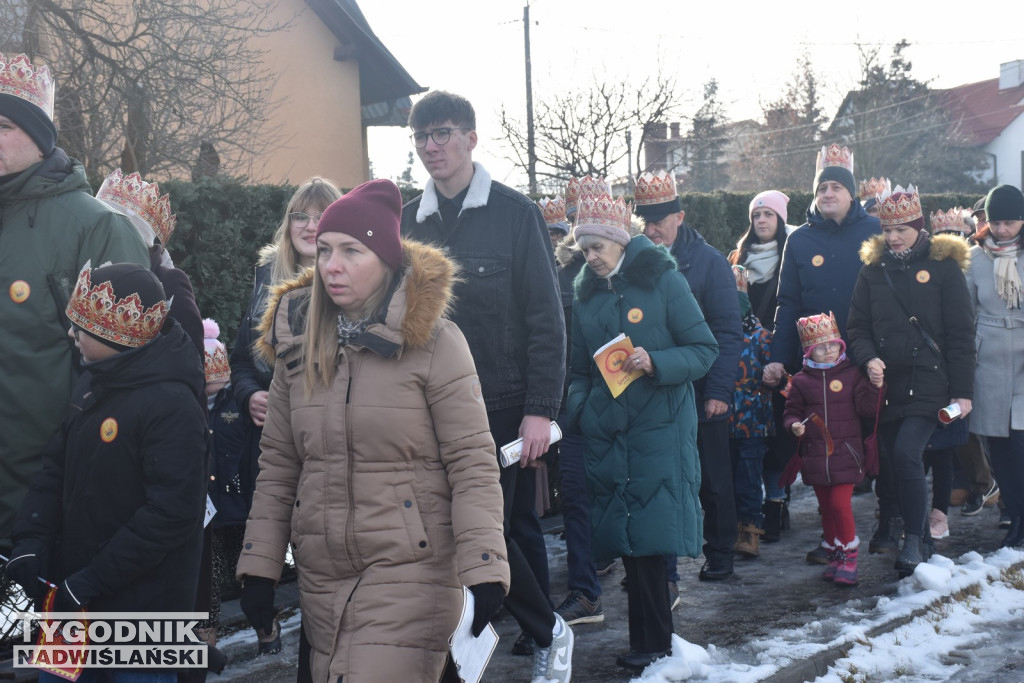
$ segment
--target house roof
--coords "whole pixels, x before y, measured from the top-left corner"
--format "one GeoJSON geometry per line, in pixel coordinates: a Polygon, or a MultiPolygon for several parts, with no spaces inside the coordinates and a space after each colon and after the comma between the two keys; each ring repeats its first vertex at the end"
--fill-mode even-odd
{"type": "Polygon", "coordinates": [[[361,105],[365,107],[380,103],[391,103],[399,99],[423,92],[428,89],[418,84],[373,32],[355,0],[305,0],[343,46],[335,52],[335,59],[355,58],[359,63],[361,105]]]}
{"type": "Polygon", "coordinates": [[[939,92],[942,96],[944,105],[952,116],[954,124],[959,124],[961,132],[966,135],[967,144],[981,146],[987,144],[997,137],[1005,128],[1024,112],[1024,84],[1000,91],[998,78],[963,85],[939,92]]]}

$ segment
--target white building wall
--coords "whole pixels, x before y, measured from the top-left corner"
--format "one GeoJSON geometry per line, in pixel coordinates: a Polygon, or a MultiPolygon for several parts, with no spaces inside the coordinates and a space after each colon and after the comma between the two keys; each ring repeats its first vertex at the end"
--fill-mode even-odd
{"type": "Polygon", "coordinates": [[[1021,114],[1009,125],[991,142],[985,147],[985,151],[990,154],[990,163],[992,154],[995,158],[995,184],[1009,184],[1022,188],[1022,176],[1024,161],[1024,114],[1021,114]]]}

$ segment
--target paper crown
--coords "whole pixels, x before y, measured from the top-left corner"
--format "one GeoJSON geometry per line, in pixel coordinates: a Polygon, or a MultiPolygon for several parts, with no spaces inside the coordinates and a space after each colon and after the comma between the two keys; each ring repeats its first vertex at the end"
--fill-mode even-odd
{"type": "Polygon", "coordinates": [[[879,217],[882,225],[907,225],[916,220],[920,220],[923,225],[923,214],[917,190],[911,183],[906,190],[898,185],[889,196],[878,199],[879,217]]]}
{"type": "MultiPolygon", "coordinates": [[[[176,217],[172,214],[168,195],[161,196],[157,183],[145,182],[137,172],[126,176],[118,168],[105,179],[96,196],[99,200],[115,205],[119,209],[128,213],[130,218],[142,220],[160,240],[161,244],[166,246],[176,226],[176,217]]],[[[141,228],[136,220],[132,222],[141,228]]]]}
{"type": "Polygon", "coordinates": [[[965,210],[961,207],[956,207],[945,212],[941,210],[930,213],[930,224],[933,234],[941,232],[947,232],[951,231],[963,233],[967,228],[963,218],[965,210]]]}
{"type": "Polygon", "coordinates": [[[805,352],[818,344],[831,341],[841,341],[841,335],[834,315],[831,311],[828,315],[820,314],[799,318],[797,322],[798,331],[802,347],[805,352]]]}
{"type": "Polygon", "coordinates": [[[562,223],[566,222],[566,203],[564,199],[560,197],[550,198],[542,197],[537,203],[543,215],[545,222],[549,226],[556,223],[562,223]]]}
{"type": "Polygon", "coordinates": [[[606,195],[611,196],[611,186],[605,179],[588,175],[581,178],[571,178],[566,188],[565,201],[567,214],[577,209],[581,200],[588,197],[600,197],[606,195]]]}
{"type": "Polygon", "coordinates": [[[731,269],[733,273],[738,291],[744,292],[748,292],[748,276],[747,269],[740,265],[732,265],[731,269]]]}
{"type": "Polygon", "coordinates": [[[864,180],[859,183],[859,199],[864,200],[875,198],[885,193],[886,196],[891,193],[891,185],[889,180],[885,177],[881,177],[877,179],[872,177],[870,180],[864,180]]]}
{"type": "Polygon", "coordinates": [[[609,193],[595,197],[585,197],[580,200],[577,215],[577,229],[583,225],[602,226],[622,229],[629,235],[631,207],[620,198],[613,199],[609,193]]]}
{"type": "Polygon", "coordinates": [[[836,144],[832,144],[827,147],[822,147],[817,156],[816,163],[816,172],[820,171],[824,168],[834,166],[842,167],[853,173],[854,158],[853,153],[846,147],[841,147],[836,144]]]}
{"type": "Polygon", "coordinates": [[[220,331],[219,327],[213,319],[203,319],[204,333],[204,368],[206,381],[209,383],[230,381],[231,372],[226,347],[218,339],[220,331]]]}
{"type": "Polygon", "coordinates": [[[138,293],[134,292],[119,299],[110,281],[104,281],[92,286],[92,266],[88,261],[80,273],[74,290],[66,307],[66,315],[71,323],[99,338],[124,346],[139,347],[153,339],[159,334],[169,309],[169,302],[163,299],[146,309],[138,293]]]}
{"type": "Polygon", "coordinates": [[[46,65],[34,65],[26,54],[19,54],[11,56],[0,53],[0,93],[16,96],[41,108],[52,121],[53,116],[55,91],[54,82],[49,69],[46,65]]]}
{"type": "Polygon", "coordinates": [[[657,173],[644,172],[636,180],[634,195],[634,199],[637,205],[642,206],[660,204],[674,200],[678,195],[674,174],[660,169],[657,173]]]}

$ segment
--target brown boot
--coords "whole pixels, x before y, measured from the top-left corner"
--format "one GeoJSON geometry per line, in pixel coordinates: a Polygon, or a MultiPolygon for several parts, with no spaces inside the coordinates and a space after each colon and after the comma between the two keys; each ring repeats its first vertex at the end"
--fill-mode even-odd
{"type": "Polygon", "coordinates": [[[736,553],[748,558],[755,558],[759,557],[759,544],[760,536],[765,532],[754,524],[748,524],[740,523],[739,528],[738,539],[735,548],[736,553]]]}

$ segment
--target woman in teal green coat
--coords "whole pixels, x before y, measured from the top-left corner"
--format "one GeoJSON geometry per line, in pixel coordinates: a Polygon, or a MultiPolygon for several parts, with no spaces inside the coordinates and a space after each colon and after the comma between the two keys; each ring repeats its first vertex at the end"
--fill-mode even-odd
{"type": "Polygon", "coordinates": [[[700,468],[696,445],[697,421],[692,382],[704,376],[719,353],[717,343],[672,256],[642,235],[630,238],[628,207],[620,201],[606,197],[581,201],[574,236],[588,263],[575,281],[568,409],[571,427],[583,434],[588,489],[590,497],[594,558],[599,562],[621,556],[626,570],[629,601],[630,651],[618,658],[619,665],[637,671],[671,650],[672,622],[663,555],[699,556],[702,543],[701,511],[699,502],[700,468]],[[595,352],[620,334],[626,334],[634,348],[617,367],[620,372],[641,374],[615,398],[594,359],[595,352]]]}

